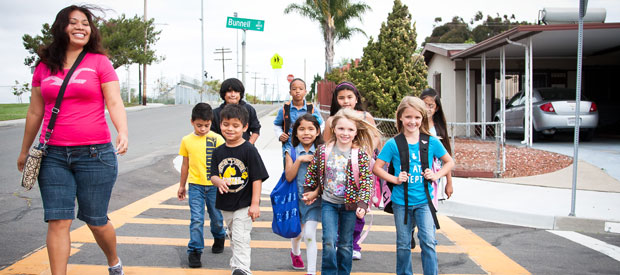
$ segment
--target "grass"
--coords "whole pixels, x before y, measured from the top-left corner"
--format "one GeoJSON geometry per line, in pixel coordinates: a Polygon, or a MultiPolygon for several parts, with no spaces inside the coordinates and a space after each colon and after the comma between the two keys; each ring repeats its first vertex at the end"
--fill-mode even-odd
{"type": "Polygon", "coordinates": [[[26,116],[29,104],[25,103],[27,104],[0,104],[0,121],[11,120],[25,118],[26,116]]]}
{"type": "MultiPolygon", "coordinates": [[[[25,103],[23,104],[0,104],[0,121],[19,119],[25,118],[26,116],[29,104],[25,103]]],[[[125,107],[139,106],[139,104],[135,103],[125,103],[125,107]]]]}

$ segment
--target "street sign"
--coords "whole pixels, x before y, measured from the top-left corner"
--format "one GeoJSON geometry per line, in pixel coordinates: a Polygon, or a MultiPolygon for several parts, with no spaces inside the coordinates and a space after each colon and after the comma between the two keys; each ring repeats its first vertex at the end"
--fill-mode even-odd
{"type": "Polygon", "coordinates": [[[248,19],[244,18],[232,17],[227,17],[227,22],[226,27],[229,28],[243,29],[246,30],[263,31],[264,29],[264,20],[248,19]]]}
{"type": "Polygon", "coordinates": [[[271,65],[273,69],[281,69],[283,64],[283,59],[276,53],[271,59],[271,65]]]}
{"type": "Polygon", "coordinates": [[[294,78],[295,77],[291,74],[290,73],[287,77],[288,82],[290,83],[294,78]]]}

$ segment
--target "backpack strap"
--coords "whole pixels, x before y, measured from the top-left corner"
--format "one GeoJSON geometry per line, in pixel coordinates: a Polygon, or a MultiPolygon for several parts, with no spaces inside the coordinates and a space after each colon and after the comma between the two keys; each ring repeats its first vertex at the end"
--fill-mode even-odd
{"type": "MultiPolygon", "coordinates": [[[[404,171],[409,173],[409,149],[408,144],[406,138],[402,132],[394,138],[399,152],[400,162],[400,172],[404,171]]],[[[407,211],[408,213],[408,180],[403,183],[404,190],[405,212],[405,218],[404,223],[407,224],[408,218],[407,211]]]]}
{"type": "MultiPolygon", "coordinates": [[[[428,159],[429,141],[429,135],[423,134],[425,133],[420,133],[420,143],[419,143],[422,171],[424,171],[430,167],[428,159]]],[[[423,182],[426,196],[436,228],[440,229],[439,223],[436,214],[437,211],[434,205],[430,196],[429,187],[431,182],[423,177],[423,182]]]]}
{"type": "MultiPolygon", "coordinates": [[[[291,123],[290,112],[291,105],[290,102],[288,102],[283,105],[283,132],[286,134],[288,134],[291,123]]],[[[286,141],[281,143],[283,143],[283,145],[286,144],[286,141]]]]}
{"type": "Polygon", "coordinates": [[[314,108],[312,103],[308,103],[306,105],[307,111],[308,112],[306,113],[313,114],[314,108]]]}
{"type": "Polygon", "coordinates": [[[293,164],[296,160],[296,149],[291,147],[290,154],[289,154],[293,162],[293,164]]]}

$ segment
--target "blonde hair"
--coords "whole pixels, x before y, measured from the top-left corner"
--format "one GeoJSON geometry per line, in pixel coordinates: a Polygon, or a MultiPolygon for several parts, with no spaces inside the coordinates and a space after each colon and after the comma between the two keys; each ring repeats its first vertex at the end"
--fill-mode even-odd
{"type": "Polygon", "coordinates": [[[396,125],[398,132],[402,133],[404,129],[402,122],[400,119],[402,115],[406,108],[412,108],[417,111],[421,113],[422,117],[422,122],[419,128],[421,133],[425,134],[430,135],[427,110],[426,106],[423,100],[417,97],[409,96],[405,96],[401,101],[398,107],[395,115],[396,121],[396,125]]]}
{"type": "Polygon", "coordinates": [[[337,124],[340,119],[347,119],[351,121],[355,124],[357,129],[357,133],[353,141],[353,144],[359,147],[368,152],[373,152],[373,146],[375,143],[377,138],[381,136],[381,132],[377,128],[366,121],[362,117],[358,112],[352,109],[346,108],[342,108],[335,114],[331,123],[330,131],[331,135],[330,139],[328,143],[334,142],[336,140],[336,136],[334,130],[337,124]]]}

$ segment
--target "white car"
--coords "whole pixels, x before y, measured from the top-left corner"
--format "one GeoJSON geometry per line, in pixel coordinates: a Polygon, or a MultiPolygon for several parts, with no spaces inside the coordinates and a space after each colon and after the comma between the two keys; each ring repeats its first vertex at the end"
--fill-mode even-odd
{"type": "MultiPolygon", "coordinates": [[[[559,131],[574,131],[575,124],[576,90],[567,88],[535,88],[532,95],[533,125],[534,138],[539,138],[543,136],[551,136],[559,131]]],[[[522,91],[512,97],[506,105],[506,131],[513,133],[523,133],[525,121],[525,99],[524,92],[522,91]]],[[[580,136],[585,140],[591,140],[598,123],[598,113],[596,103],[588,101],[582,96],[580,107],[580,136]]],[[[494,121],[499,121],[500,115],[499,110],[494,117],[494,121]]]]}

